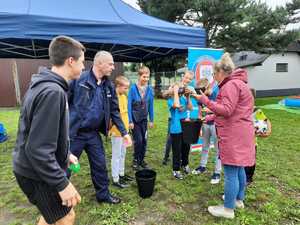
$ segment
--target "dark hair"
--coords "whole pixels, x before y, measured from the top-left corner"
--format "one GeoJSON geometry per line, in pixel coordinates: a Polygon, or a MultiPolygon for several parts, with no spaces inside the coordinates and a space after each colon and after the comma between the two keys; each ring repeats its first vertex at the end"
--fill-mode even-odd
{"type": "Polygon", "coordinates": [[[78,60],[81,55],[82,51],[85,52],[86,50],[84,46],[78,41],[70,37],[66,36],[56,36],[51,42],[49,46],[49,53],[50,63],[55,66],[60,66],[64,65],[66,59],[70,57],[72,57],[76,60],[78,60]]]}

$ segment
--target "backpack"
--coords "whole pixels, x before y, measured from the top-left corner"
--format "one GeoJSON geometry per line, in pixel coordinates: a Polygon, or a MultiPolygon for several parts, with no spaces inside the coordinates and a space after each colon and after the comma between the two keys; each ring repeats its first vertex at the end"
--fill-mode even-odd
{"type": "Polygon", "coordinates": [[[0,143],[1,143],[5,142],[8,138],[8,136],[5,128],[3,124],[1,122],[0,125],[0,143]]]}

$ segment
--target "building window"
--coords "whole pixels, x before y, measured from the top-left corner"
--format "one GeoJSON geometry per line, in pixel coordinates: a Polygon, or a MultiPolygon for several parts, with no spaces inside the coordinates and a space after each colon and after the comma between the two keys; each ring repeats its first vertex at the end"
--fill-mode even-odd
{"type": "Polygon", "coordinates": [[[276,66],[276,72],[288,72],[288,63],[277,63],[276,66]]]}
{"type": "Polygon", "coordinates": [[[246,60],[247,59],[247,55],[241,55],[239,58],[240,61],[246,60]]]}

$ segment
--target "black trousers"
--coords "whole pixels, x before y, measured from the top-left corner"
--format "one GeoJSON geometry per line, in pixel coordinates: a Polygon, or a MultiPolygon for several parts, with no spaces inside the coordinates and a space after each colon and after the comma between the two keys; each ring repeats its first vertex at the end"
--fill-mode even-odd
{"type": "Polygon", "coordinates": [[[255,171],[256,164],[252,165],[254,166],[244,167],[246,175],[246,180],[248,183],[253,181],[253,178],[255,171]]]}
{"type": "MultiPolygon", "coordinates": [[[[246,181],[248,182],[252,182],[253,180],[253,178],[255,171],[256,164],[255,164],[252,166],[244,167],[246,175],[246,181]]],[[[255,146],[255,158],[256,156],[257,146],[256,148],[255,146]]]]}
{"type": "Polygon", "coordinates": [[[171,134],[172,147],[173,165],[173,171],[179,171],[181,167],[188,165],[189,161],[189,156],[190,144],[186,144],[183,140],[183,136],[182,133],[178,133],[180,134],[171,134]]]}
{"type": "Polygon", "coordinates": [[[168,128],[166,141],[164,155],[164,160],[167,160],[169,157],[170,152],[171,148],[172,142],[170,134],[170,128],[171,118],[169,118],[168,121],[168,128]]]}
{"type": "Polygon", "coordinates": [[[136,123],[134,123],[134,127],[132,131],[133,136],[134,148],[134,159],[137,160],[138,164],[141,164],[144,160],[146,152],[147,146],[147,126],[148,122],[147,120],[143,120],[143,121],[136,123]]]}

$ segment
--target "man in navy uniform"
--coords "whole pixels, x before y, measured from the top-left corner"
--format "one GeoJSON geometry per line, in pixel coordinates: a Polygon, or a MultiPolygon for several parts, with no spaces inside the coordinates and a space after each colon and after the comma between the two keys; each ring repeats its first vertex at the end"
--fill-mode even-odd
{"type": "Polygon", "coordinates": [[[116,125],[126,142],[131,143],[131,139],[126,130],[120,116],[117,97],[114,86],[108,78],[111,74],[114,68],[114,63],[112,55],[108,52],[104,51],[99,51],[95,56],[93,66],[89,71],[83,72],[80,78],[70,84],[69,100],[70,110],[70,136],[71,142],[70,149],[73,154],[79,158],[83,150],[85,150],[87,154],[90,166],[92,181],[96,191],[96,198],[98,202],[103,202],[116,204],[121,202],[120,198],[114,196],[110,193],[108,188],[109,182],[107,170],[106,166],[105,153],[101,137],[99,133],[100,132],[105,135],[108,134],[110,119],[116,125]]]}

